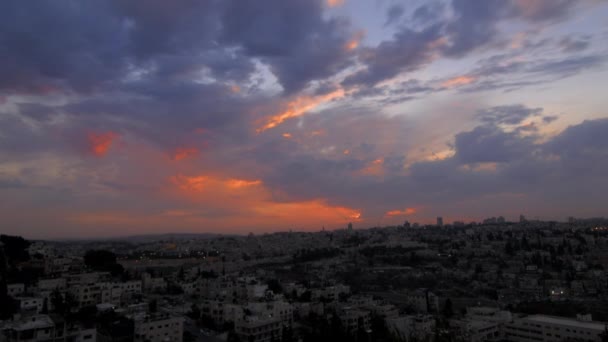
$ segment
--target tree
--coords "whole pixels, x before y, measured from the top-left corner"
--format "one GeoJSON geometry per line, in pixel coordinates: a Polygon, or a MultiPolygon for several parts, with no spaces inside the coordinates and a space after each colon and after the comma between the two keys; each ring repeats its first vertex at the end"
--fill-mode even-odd
{"type": "Polygon", "coordinates": [[[201,312],[196,303],[193,303],[191,307],[190,311],[187,315],[191,318],[195,320],[197,320],[200,318],[201,314],[201,312]]]}
{"type": "Polygon", "coordinates": [[[274,294],[278,294],[283,292],[283,289],[280,283],[277,279],[271,279],[267,281],[268,289],[272,291],[274,294]]]}
{"type": "Polygon", "coordinates": [[[507,243],[505,245],[505,253],[510,256],[513,256],[514,254],[514,249],[512,244],[511,241],[507,241],[507,243]]]}
{"type": "Polygon", "coordinates": [[[50,300],[51,298],[51,303],[53,307],[53,311],[62,315],[65,317],[72,312],[72,310],[78,306],[78,302],[74,296],[69,292],[62,294],[57,288],[51,293],[50,300]]]}
{"type": "Polygon", "coordinates": [[[608,325],[605,325],[604,333],[603,331],[600,335],[600,341],[603,342],[608,342],[608,325]]]}
{"type": "Polygon", "coordinates": [[[104,250],[90,250],[85,253],[84,260],[85,264],[90,268],[97,271],[110,272],[113,276],[117,276],[123,274],[124,270],[123,266],[117,263],[116,255],[110,251],[104,250]]]}
{"type": "Polygon", "coordinates": [[[28,249],[30,245],[29,241],[20,236],[0,235],[0,242],[4,243],[4,248],[3,246],[5,256],[9,264],[13,265],[19,262],[28,261],[30,257],[29,254],[28,249]]]}
{"type": "Polygon", "coordinates": [[[47,314],[48,312],[48,299],[46,298],[44,298],[43,305],[41,312],[43,314],[47,314]]]}
{"type": "Polygon", "coordinates": [[[450,298],[448,298],[444,304],[443,313],[448,318],[453,316],[453,306],[452,302],[450,298]]]}
{"type": "Polygon", "coordinates": [[[156,313],[158,308],[158,304],[156,299],[152,299],[148,304],[148,308],[150,313],[156,313]]]}

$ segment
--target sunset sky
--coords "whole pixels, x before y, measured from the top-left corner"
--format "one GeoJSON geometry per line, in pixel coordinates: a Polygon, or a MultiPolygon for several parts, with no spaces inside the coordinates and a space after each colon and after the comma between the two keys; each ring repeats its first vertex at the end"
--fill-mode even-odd
{"type": "Polygon", "coordinates": [[[523,214],[530,218],[564,220],[568,217],[608,216],[608,1],[596,0],[417,0],[201,0],[165,1],[94,0],[34,1],[9,0],[0,2],[0,232],[35,238],[86,238],[174,232],[255,233],[292,230],[314,231],[343,228],[350,222],[357,228],[413,222],[430,223],[442,215],[445,222],[477,220],[500,215],[512,220],[523,214]]]}

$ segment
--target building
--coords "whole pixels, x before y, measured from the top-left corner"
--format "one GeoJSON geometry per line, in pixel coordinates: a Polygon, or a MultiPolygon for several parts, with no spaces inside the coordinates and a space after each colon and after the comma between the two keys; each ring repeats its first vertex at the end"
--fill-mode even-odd
{"type": "Polygon", "coordinates": [[[43,310],[44,304],[44,299],[39,297],[18,297],[16,298],[19,303],[20,310],[25,311],[33,312],[35,313],[39,313],[43,310]]]}
{"type": "Polygon", "coordinates": [[[591,321],[590,315],[579,315],[578,319],[543,315],[530,315],[516,318],[511,322],[505,324],[504,329],[504,338],[509,341],[518,342],[530,342],[534,341],[555,342],[566,340],[573,340],[589,342],[601,342],[601,336],[606,330],[606,323],[591,321]]]}
{"type": "Polygon", "coordinates": [[[442,227],[443,227],[443,218],[441,217],[437,217],[437,226],[442,227]]]}
{"type": "Polygon", "coordinates": [[[2,338],[3,337],[2,341],[10,342],[15,341],[43,341],[52,340],[55,335],[55,324],[51,318],[47,315],[37,315],[28,317],[12,322],[7,322],[7,324],[0,328],[2,338]]]}
{"type": "Polygon", "coordinates": [[[277,341],[281,340],[283,327],[279,318],[275,317],[247,316],[244,319],[240,320],[235,323],[235,332],[241,341],[260,342],[264,342],[277,341]]]}
{"type": "Polygon", "coordinates": [[[410,315],[384,319],[388,330],[402,341],[423,341],[433,334],[434,332],[436,321],[433,315],[410,315]]]}
{"type": "Polygon", "coordinates": [[[437,312],[439,307],[439,299],[436,295],[429,291],[425,289],[420,289],[407,294],[406,301],[416,312],[421,313],[437,312]]]}
{"type": "Polygon", "coordinates": [[[473,319],[472,318],[459,320],[453,319],[449,321],[450,326],[458,336],[460,336],[471,342],[494,341],[498,341],[500,338],[500,323],[484,320],[473,319]]]}
{"type": "Polygon", "coordinates": [[[369,311],[356,308],[348,307],[343,307],[338,314],[341,324],[346,333],[350,335],[355,336],[361,330],[365,331],[369,331],[371,326],[371,314],[369,311]]]}
{"type": "Polygon", "coordinates": [[[15,297],[21,295],[25,292],[25,285],[22,283],[15,283],[11,284],[7,284],[7,294],[12,297],[15,297]]]}
{"type": "Polygon", "coordinates": [[[171,317],[165,314],[155,314],[151,315],[137,315],[133,317],[134,325],[134,341],[147,342],[181,342],[183,338],[183,318],[179,317],[171,317]]]}

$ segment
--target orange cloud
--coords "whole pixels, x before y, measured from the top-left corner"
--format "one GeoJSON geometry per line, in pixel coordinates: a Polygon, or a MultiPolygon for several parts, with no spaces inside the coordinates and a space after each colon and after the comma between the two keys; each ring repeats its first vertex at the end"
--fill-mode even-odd
{"type": "Polygon", "coordinates": [[[335,7],[340,6],[344,4],[345,0],[327,0],[327,5],[330,7],[335,7]]]}
{"type": "Polygon", "coordinates": [[[175,176],[170,177],[170,181],[174,184],[180,189],[187,191],[201,192],[205,188],[208,183],[210,178],[204,175],[194,176],[185,176],[180,174],[175,176]]]}
{"type": "MultiPolygon", "coordinates": [[[[344,224],[361,220],[362,215],[359,210],[341,206],[329,205],[325,199],[316,199],[300,201],[277,201],[275,193],[265,186],[261,180],[253,180],[233,178],[224,178],[208,175],[187,176],[180,174],[169,178],[170,182],[178,192],[170,191],[168,195],[176,195],[180,198],[196,205],[197,208],[203,207],[208,208],[221,208],[220,211],[229,211],[249,218],[252,223],[258,222],[262,226],[268,227],[269,218],[276,218],[278,222],[308,223],[318,223],[319,227],[324,224],[344,224]]],[[[193,217],[202,215],[190,215],[191,210],[172,209],[161,213],[165,217],[193,217]]]]}
{"type": "Polygon", "coordinates": [[[340,88],[324,95],[314,96],[300,96],[291,101],[286,104],[286,109],[279,113],[268,118],[264,124],[256,130],[259,134],[264,131],[275,127],[287,120],[291,118],[295,118],[300,116],[322,104],[330,101],[334,99],[343,97],[345,95],[345,91],[340,88]]]}
{"type": "Polygon", "coordinates": [[[416,208],[406,208],[403,210],[393,210],[386,212],[385,216],[392,216],[390,217],[401,216],[405,216],[412,215],[418,212],[416,208]]]}
{"type": "Polygon", "coordinates": [[[355,49],[359,46],[360,42],[363,38],[365,36],[365,32],[364,31],[360,31],[356,33],[355,33],[353,37],[346,43],[344,47],[347,51],[351,51],[355,49]]]}
{"type": "Polygon", "coordinates": [[[470,84],[476,81],[477,77],[464,75],[460,76],[449,79],[441,83],[442,88],[451,88],[465,85],[470,84]]]}
{"type": "Polygon", "coordinates": [[[119,135],[113,132],[97,133],[93,132],[89,132],[87,136],[88,143],[90,152],[97,157],[101,157],[107,154],[113,142],[119,135]]]}
{"type": "Polygon", "coordinates": [[[241,88],[237,85],[232,85],[230,88],[233,93],[239,93],[241,90],[241,88]]]}
{"type": "Polygon", "coordinates": [[[172,159],[176,161],[179,161],[188,158],[196,156],[199,152],[199,150],[198,149],[193,147],[189,148],[185,147],[179,147],[174,150],[172,154],[172,159]]]}
{"type": "Polygon", "coordinates": [[[282,136],[287,139],[292,138],[292,135],[289,133],[283,133],[282,136]]]}
{"type": "Polygon", "coordinates": [[[316,200],[297,202],[287,202],[285,203],[271,202],[262,203],[254,208],[256,214],[262,217],[276,217],[277,219],[298,220],[306,220],[305,217],[314,218],[316,220],[330,222],[342,222],[346,223],[350,221],[356,222],[361,220],[361,212],[354,209],[345,207],[328,205],[325,200],[318,199],[316,200]]]}
{"type": "Polygon", "coordinates": [[[170,183],[174,184],[179,189],[188,192],[194,192],[198,193],[208,188],[212,189],[214,192],[221,191],[224,189],[236,189],[254,186],[262,184],[262,180],[249,180],[230,178],[232,179],[223,179],[208,175],[187,176],[180,174],[169,177],[170,183]]]}
{"type": "Polygon", "coordinates": [[[344,156],[345,155],[349,155],[350,154],[350,150],[346,149],[343,151],[344,156]]]}
{"type": "Polygon", "coordinates": [[[429,42],[427,46],[431,49],[434,49],[439,48],[448,44],[449,41],[448,41],[447,37],[441,37],[437,39],[430,42],[429,42]]]}
{"type": "Polygon", "coordinates": [[[240,188],[258,185],[262,184],[262,180],[251,180],[253,181],[238,179],[229,179],[231,180],[227,180],[225,184],[230,188],[240,188]]]}
{"type": "Polygon", "coordinates": [[[370,162],[365,168],[360,171],[361,174],[366,175],[379,176],[383,174],[383,163],[384,161],[381,157],[370,162]]]}

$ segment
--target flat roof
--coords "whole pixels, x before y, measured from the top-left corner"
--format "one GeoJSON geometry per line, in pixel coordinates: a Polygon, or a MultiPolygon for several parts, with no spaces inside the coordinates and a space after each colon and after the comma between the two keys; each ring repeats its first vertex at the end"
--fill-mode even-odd
{"type": "Polygon", "coordinates": [[[570,318],[554,316],[540,315],[531,315],[524,318],[525,319],[533,321],[552,324],[569,326],[590,329],[604,331],[605,329],[606,323],[597,321],[582,321],[570,318]]]}

